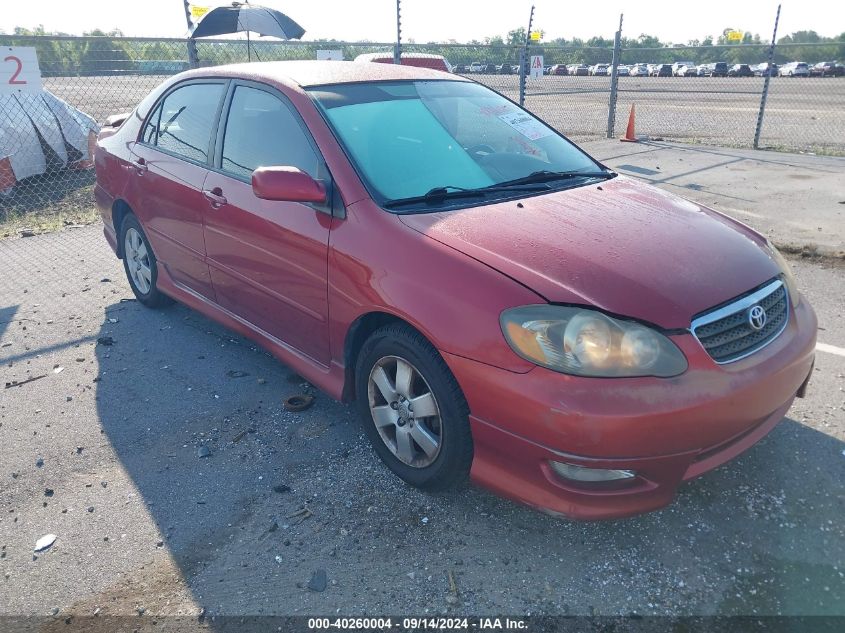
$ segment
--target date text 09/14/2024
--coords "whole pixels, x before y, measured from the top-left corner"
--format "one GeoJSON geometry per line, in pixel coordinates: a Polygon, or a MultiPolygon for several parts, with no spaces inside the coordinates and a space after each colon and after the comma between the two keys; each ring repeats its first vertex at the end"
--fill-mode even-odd
{"type": "Polygon", "coordinates": [[[308,618],[308,630],[333,629],[355,630],[360,629],[372,630],[377,629],[389,630],[395,628],[407,631],[426,630],[468,630],[472,629],[481,630],[523,630],[527,628],[527,624],[523,619],[487,617],[480,618],[446,617],[404,617],[400,619],[386,618],[356,617],[358,618],[308,618]]]}

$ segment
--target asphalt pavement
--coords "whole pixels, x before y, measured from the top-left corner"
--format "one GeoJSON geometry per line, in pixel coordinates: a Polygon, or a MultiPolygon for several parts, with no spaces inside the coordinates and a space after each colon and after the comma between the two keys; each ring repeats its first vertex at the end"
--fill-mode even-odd
{"type": "Polygon", "coordinates": [[[254,345],[182,306],[152,312],[134,301],[120,266],[95,225],[0,243],[0,615],[40,616],[67,632],[66,622],[84,622],[84,630],[110,630],[105,615],[131,616],[131,629],[161,630],[162,616],[179,615],[208,624],[218,615],[297,614],[568,614],[572,615],[845,614],[845,496],[845,330],[843,326],[845,271],[839,261],[793,259],[798,283],[819,313],[821,350],[809,391],[767,438],[734,461],[682,487],[673,505],[661,511],[617,522],[579,523],[551,518],[469,486],[444,494],[426,494],[406,486],[383,467],[365,440],[354,411],[316,391],[254,345]],[[303,392],[316,394],[316,404],[302,413],[285,412],[282,399],[303,392]],[[57,537],[50,549],[34,554],[36,541],[49,533],[57,537]]]}
{"type": "Polygon", "coordinates": [[[623,143],[615,139],[582,142],[581,146],[595,157],[622,174],[640,179],[736,218],[766,235],[777,245],[792,250],[845,258],[845,157],[838,157],[749,150],[651,140],[634,143],[623,143]]]}

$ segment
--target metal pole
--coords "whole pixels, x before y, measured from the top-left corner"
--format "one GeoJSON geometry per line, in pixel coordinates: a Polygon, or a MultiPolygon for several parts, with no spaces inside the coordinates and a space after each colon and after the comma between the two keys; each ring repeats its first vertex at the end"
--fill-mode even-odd
{"type": "MultiPolygon", "coordinates": [[[[191,68],[198,68],[198,55],[195,40],[189,35],[187,42],[187,49],[189,64],[191,68]]],[[[193,25],[191,19],[189,0],[184,0],[184,7],[186,20],[189,31],[190,31],[193,25]]]]}
{"type": "Polygon", "coordinates": [[[618,77],[618,67],[621,56],[621,35],[623,19],[624,14],[620,14],[619,27],[615,34],[611,68],[611,79],[608,109],[607,127],[606,134],[607,138],[612,138],[615,133],[615,122],[617,99],[618,77]]]}
{"type": "Polygon", "coordinates": [[[397,26],[396,43],[394,49],[394,64],[401,64],[401,23],[400,4],[401,0],[396,0],[396,14],[397,26]]]}
{"type": "Polygon", "coordinates": [[[526,86],[526,66],[529,60],[528,54],[528,50],[533,22],[533,16],[535,7],[532,4],[529,19],[528,28],[524,45],[520,53],[519,80],[519,105],[524,107],[526,86]]]}
{"type": "Polygon", "coordinates": [[[766,73],[757,121],[753,145],[754,149],[758,149],[767,98],[769,89],[774,52],[781,5],[778,5],[771,44],[769,50],[767,71],[766,73]]]}

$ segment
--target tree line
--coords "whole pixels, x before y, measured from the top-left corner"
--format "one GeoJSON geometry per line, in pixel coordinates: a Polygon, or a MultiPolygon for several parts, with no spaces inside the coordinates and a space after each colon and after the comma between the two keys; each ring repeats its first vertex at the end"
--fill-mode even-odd
{"type": "MultiPolygon", "coordinates": [[[[179,71],[187,66],[187,47],[179,41],[161,41],[126,38],[120,30],[105,31],[98,29],[83,33],[86,38],[50,39],[50,36],[68,36],[63,33],[46,31],[41,25],[33,29],[16,27],[11,35],[0,34],[0,42],[23,46],[35,46],[44,76],[150,72],[165,74],[179,71]]],[[[655,36],[643,34],[635,38],[621,37],[622,63],[670,63],[681,60],[698,64],[722,61],[729,63],[756,63],[767,59],[768,45],[758,35],[743,31],[741,43],[731,43],[727,33],[738,29],[726,28],[721,35],[679,44],[665,43],[655,36]]],[[[455,41],[419,43],[411,40],[403,44],[403,50],[441,54],[454,64],[487,63],[518,63],[521,48],[526,40],[526,30],[522,27],[509,31],[505,37],[495,36],[460,44],[455,41]]],[[[820,61],[845,60],[845,33],[832,37],[824,37],[813,31],[800,31],[778,38],[774,61],[780,64],[797,60],[813,63],[820,61]]],[[[557,38],[530,45],[531,54],[543,54],[545,64],[568,63],[610,63],[614,40],[597,36],[590,38],[557,38]]],[[[359,54],[376,50],[371,41],[341,42],[326,39],[307,42],[252,41],[252,58],[266,61],[288,59],[314,59],[319,48],[343,49],[344,59],[353,59],[359,54]]],[[[209,65],[247,60],[246,41],[211,42],[197,40],[200,62],[209,65]]]]}

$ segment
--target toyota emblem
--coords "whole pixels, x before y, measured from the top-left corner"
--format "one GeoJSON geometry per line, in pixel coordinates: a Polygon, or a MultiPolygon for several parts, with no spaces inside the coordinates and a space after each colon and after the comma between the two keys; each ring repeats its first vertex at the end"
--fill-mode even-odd
{"type": "Polygon", "coordinates": [[[754,305],[749,310],[747,316],[748,323],[753,330],[758,331],[762,329],[765,325],[767,320],[767,314],[764,308],[760,305],[754,305]]]}

